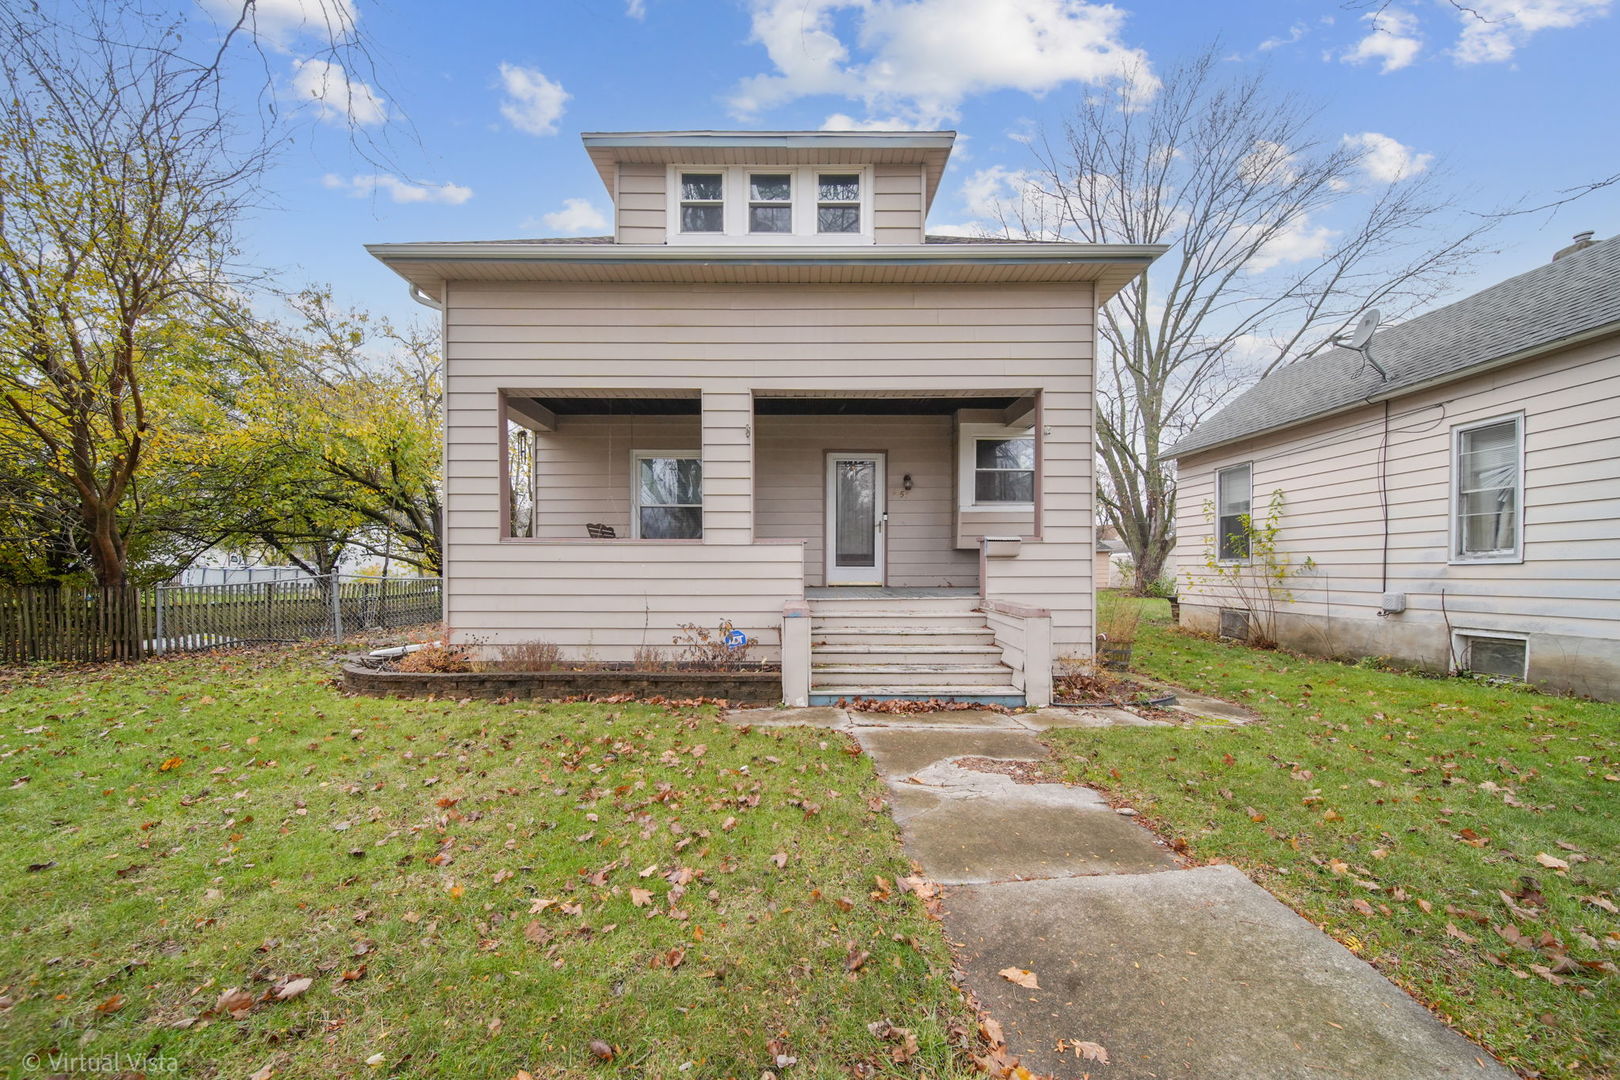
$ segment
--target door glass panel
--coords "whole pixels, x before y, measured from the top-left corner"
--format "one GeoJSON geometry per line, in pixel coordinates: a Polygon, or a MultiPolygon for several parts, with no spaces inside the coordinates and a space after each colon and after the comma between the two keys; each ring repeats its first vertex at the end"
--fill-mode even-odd
{"type": "Polygon", "coordinates": [[[874,567],[876,563],[876,463],[869,460],[835,460],[835,562],[837,566],[856,567],[874,567]]]}

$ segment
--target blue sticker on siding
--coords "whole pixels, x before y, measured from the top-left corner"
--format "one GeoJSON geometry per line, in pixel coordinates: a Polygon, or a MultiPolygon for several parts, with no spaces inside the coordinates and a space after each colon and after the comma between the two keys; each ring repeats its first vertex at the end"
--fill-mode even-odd
{"type": "Polygon", "coordinates": [[[730,648],[734,649],[742,647],[748,644],[748,640],[746,634],[740,630],[733,629],[726,634],[725,641],[726,645],[730,648]]]}

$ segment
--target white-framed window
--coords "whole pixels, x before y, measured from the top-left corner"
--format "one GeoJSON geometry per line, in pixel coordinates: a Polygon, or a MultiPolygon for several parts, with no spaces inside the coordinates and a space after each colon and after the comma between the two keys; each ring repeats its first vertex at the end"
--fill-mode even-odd
{"type": "Polygon", "coordinates": [[[817,174],[816,211],[816,231],[820,234],[857,234],[861,232],[863,178],[859,172],[821,172],[817,174]]]}
{"type": "Polygon", "coordinates": [[[1244,463],[1217,470],[1215,507],[1216,551],[1218,560],[1236,562],[1248,559],[1252,508],[1252,463],[1244,463]]]}
{"type": "Polygon", "coordinates": [[[670,167],[668,209],[671,225],[667,235],[669,244],[863,244],[872,243],[871,171],[868,166],[696,165],[670,167]]]}
{"type": "Polygon", "coordinates": [[[1034,501],[1036,450],[1033,431],[994,424],[962,424],[959,436],[959,498],[962,509],[1032,510],[1034,501]]]}
{"type": "Polygon", "coordinates": [[[671,451],[637,450],[632,452],[632,536],[637,539],[700,539],[703,534],[702,486],[702,460],[698,451],[671,451]]]}
{"type": "Polygon", "coordinates": [[[1453,429],[1451,562],[1516,562],[1522,559],[1523,514],[1523,414],[1517,414],[1459,426],[1453,429]]]}
{"type": "Polygon", "coordinates": [[[1528,639],[1527,635],[1498,631],[1457,630],[1454,636],[1454,649],[1459,669],[1467,672],[1522,680],[1527,677],[1528,639]]]}
{"type": "Polygon", "coordinates": [[[750,172],[748,182],[748,231],[752,234],[791,234],[793,230],[793,174],[786,172],[750,172]]]}
{"type": "Polygon", "coordinates": [[[725,230],[725,200],[726,174],[722,171],[681,170],[677,175],[679,203],[678,208],[678,230],[686,234],[722,234],[725,230]]]}

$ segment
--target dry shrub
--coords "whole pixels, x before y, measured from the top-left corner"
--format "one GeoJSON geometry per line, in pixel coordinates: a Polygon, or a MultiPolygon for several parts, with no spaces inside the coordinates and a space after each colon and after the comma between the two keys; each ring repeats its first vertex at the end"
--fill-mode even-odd
{"type": "Polygon", "coordinates": [[[544,641],[530,641],[526,642],[507,643],[494,646],[494,666],[502,670],[523,671],[550,671],[560,666],[562,657],[561,647],[555,643],[544,641]]]}
{"type": "Polygon", "coordinates": [[[693,624],[682,624],[677,628],[682,632],[671,640],[678,650],[677,658],[680,667],[689,670],[720,672],[738,670],[745,666],[755,643],[751,637],[741,646],[733,647],[727,644],[726,637],[735,629],[728,619],[722,622],[716,631],[693,624]]]}
{"type": "Polygon", "coordinates": [[[632,668],[637,671],[659,672],[668,671],[674,664],[664,649],[656,646],[642,645],[635,649],[632,660],[632,668]]]}
{"type": "Polygon", "coordinates": [[[470,654],[465,648],[436,643],[401,656],[395,663],[395,669],[402,672],[417,673],[467,673],[473,670],[470,654]]]}
{"type": "Polygon", "coordinates": [[[1098,599],[1098,638],[1114,645],[1124,646],[1133,644],[1136,639],[1141,618],[1142,606],[1138,601],[1112,593],[1104,593],[1098,599]]]}

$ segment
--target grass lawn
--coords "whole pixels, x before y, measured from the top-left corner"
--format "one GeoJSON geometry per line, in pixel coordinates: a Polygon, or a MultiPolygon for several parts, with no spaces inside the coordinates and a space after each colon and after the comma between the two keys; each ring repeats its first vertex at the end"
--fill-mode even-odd
{"type": "Polygon", "coordinates": [[[1164,834],[1184,840],[1192,856],[1235,864],[1514,1067],[1532,1076],[1597,1078],[1620,1074],[1620,917],[1620,707],[1453,679],[1424,678],[1222,644],[1171,628],[1163,601],[1148,601],[1134,663],[1141,672],[1251,706],[1265,721],[1246,727],[1049,731],[1066,774],[1127,801],[1164,834]]]}
{"type": "Polygon", "coordinates": [[[322,648],[304,647],[4,678],[0,700],[0,990],[0,1072],[21,1076],[31,1052],[43,1073],[144,1068],[152,1076],[517,1076],[759,1077],[779,1054],[798,1058],[788,1076],[966,1075],[948,1042],[952,1025],[972,1021],[949,982],[950,957],[938,925],[897,881],[910,873],[870,764],[842,737],[807,729],[742,731],[717,722],[713,708],[385,701],[341,695],[328,685],[332,664],[322,648]],[[882,1038],[867,1029],[883,1019],[911,1031],[882,1038]]]}

